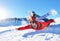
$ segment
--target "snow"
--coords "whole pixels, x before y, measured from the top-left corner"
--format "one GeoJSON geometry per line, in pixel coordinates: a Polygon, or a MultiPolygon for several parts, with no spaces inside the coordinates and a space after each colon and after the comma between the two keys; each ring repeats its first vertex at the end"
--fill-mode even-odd
{"type": "Polygon", "coordinates": [[[56,15],[57,13],[58,12],[54,9],[51,9],[49,13],[53,15],[56,15]]]}
{"type": "Polygon", "coordinates": [[[30,32],[34,32],[35,31],[31,29],[27,30],[20,31],[13,29],[15,30],[11,30],[1,33],[0,34],[0,41],[60,41],[60,35],[51,33],[41,33],[37,34],[32,37],[30,36],[32,35],[28,35],[27,39],[26,37],[23,37],[23,35],[30,32]]]}
{"type": "Polygon", "coordinates": [[[55,22],[53,23],[51,23],[51,25],[60,24],[60,17],[54,19],[55,22]]]}
{"type": "MultiPolygon", "coordinates": [[[[5,28],[4,27],[0,27],[0,30],[2,30],[2,31],[0,31],[0,41],[60,41],[60,32],[57,31],[60,31],[59,27],[60,28],[58,25],[57,27],[47,27],[47,29],[41,30],[40,31],[36,31],[32,29],[28,29],[28,30],[16,30],[15,28],[21,27],[20,26],[9,26],[9,27],[5,27],[5,28]],[[56,29],[59,29],[59,30],[56,29]],[[57,27],[58,27],[58,28],[57,27]],[[2,29],[1,29],[2,28],[2,29]]],[[[25,25],[22,25],[22,26],[25,26],[25,25]]]]}
{"type": "MultiPolygon", "coordinates": [[[[21,26],[12,26],[4,27],[0,27],[0,41],[60,41],[60,31],[59,33],[60,29],[60,26],[54,27],[47,27],[47,29],[42,30],[38,31],[32,30],[34,29],[22,30],[16,30],[16,28],[18,28],[22,26],[25,26],[25,24],[28,25],[25,23],[24,25],[24,21],[23,21],[21,26]],[[57,27],[58,27],[58,28],[57,29],[57,27]]],[[[56,21],[55,25],[56,23],[59,24],[60,24],[59,21],[56,21]]],[[[60,18],[56,18],[58,19],[54,19],[56,20],[60,20],[60,18]]]]}
{"type": "Polygon", "coordinates": [[[24,26],[28,25],[26,24],[19,26],[15,26],[11,25],[13,26],[4,27],[0,27],[0,32],[12,29],[14,30],[14,29],[24,26]]]}

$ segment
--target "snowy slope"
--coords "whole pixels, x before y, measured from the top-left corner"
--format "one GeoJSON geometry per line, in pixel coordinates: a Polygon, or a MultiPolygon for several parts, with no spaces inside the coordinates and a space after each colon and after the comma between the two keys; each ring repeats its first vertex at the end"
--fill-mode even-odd
{"type": "MultiPolygon", "coordinates": [[[[54,25],[51,25],[47,27],[47,28],[42,30],[36,31],[32,29],[25,30],[21,31],[23,30],[18,30],[14,29],[19,27],[21,26],[13,26],[12,24],[12,26],[4,27],[0,27],[0,41],[60,41],[60,24],[57,23],[56,25],[54,22],[54,25]]],[[[27,25],[26,22],[22,22],[22,25],[20,25],[22,26],[27,25]]]]}
{"type": "Polygon", "coordinates": [[[54,19],[55,22],[50,24],[53,25],[60,24],[60,17],[54,19]]]}
{"type": "Polygon", "coordinates": [[[20,31],[14,30],[10,30],[2,33],[0,33],[0,41],[60,41],[60,35],[59,34],[47,33],[43,33],[35,34],[34,36],[30,35],[26,38],[22,36],[25,34],[31,32],[35,32],[31,30],[20,31]]]}
{"type": "Polygon", "coordinates": [[[11,26],[18,26],[22,25],[22,22],[24,22],[24,24],[27,24],[28,22],[26,18],[6,18],[8,19],[0,20],[0,27],[4,27],[11,26]]]}
{"type": "MultiPolygon", "coordinates": [[[[60,31],[59,33],[60,29],[60,25],[52,25],[50,26],[46,29],[38,31],[37,31],[30,29],[21,31],[14,29],[7,30],[2,32],[0,32],[0,41],[60,41],[60,31]],[[58,27],[58,28],[57,29],[57,27],[58,27]]],[[[14,26],[13,28],[15,28],[14,26]]]]}

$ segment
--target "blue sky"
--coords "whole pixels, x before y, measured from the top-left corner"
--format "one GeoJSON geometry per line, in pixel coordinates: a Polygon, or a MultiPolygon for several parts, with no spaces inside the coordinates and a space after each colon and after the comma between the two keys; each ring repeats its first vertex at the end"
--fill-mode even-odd
{"type": "Polygon", "coordinates": [[[59,13],[55,16],[50,15],[48,18],[53,18],[60,17],[60,0],[0,0],[0,6],[4,6],[5,8],[9,10],[10,13],[8,13],[9,15],[7,16],[12,17],[19,17],[17,18],[25,17],[29,15],[28,12],[29,11],[31,10],[37,12],[35,13],[41,16],[45,14],[51,10],[52,9],[54,9],[59,13]]]}

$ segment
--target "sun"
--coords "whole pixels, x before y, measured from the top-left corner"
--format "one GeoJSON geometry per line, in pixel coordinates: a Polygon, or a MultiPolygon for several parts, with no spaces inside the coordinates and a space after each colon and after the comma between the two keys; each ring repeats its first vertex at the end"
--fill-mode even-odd
{"type": "Polygon", "coordinates": [[[0,20],[7,18],[8,18],[8,12],[6,8],[0,7],[0,20]]]}

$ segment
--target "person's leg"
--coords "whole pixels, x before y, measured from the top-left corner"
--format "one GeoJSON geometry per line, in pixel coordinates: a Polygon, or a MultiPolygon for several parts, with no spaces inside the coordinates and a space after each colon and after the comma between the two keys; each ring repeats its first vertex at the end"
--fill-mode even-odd
{"type": "Polygon", "coordinates": [[[47,22],[49,20],[46,18],[42,20],[46,21],[44,22],[47,22]]]}

